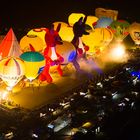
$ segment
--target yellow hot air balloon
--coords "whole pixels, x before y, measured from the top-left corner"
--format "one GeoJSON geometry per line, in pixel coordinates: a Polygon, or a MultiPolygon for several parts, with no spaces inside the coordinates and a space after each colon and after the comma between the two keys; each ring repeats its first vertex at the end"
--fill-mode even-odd
{"type": "Polygon", "coordinates": [[[140,45],[140,23],[135,22],[133,23],[129,26],[129,32],[132,39],[135,43],[136,45],[140,45]]]}
{"type": "Polygon", "coordinates": [[[9,88],[11,91],[12,89],[23,77],[25,73],[25,65],[23,61],[24,60],[22,60],[19,58],[12,57],[8,57],[3,59],[0,61],[0,76],[1,78],[9,88]]]}
{"type": "Polygon", "coordinates": [[[87,17],[86,24],[89,25],[93,30],[93,23],[94,23],[99,19],[95,16],[90,15],[88,16],[87,17]]]}
{"type": "Polygon", "coordinates": [[[44,46],[44,48],[46,44],[45,41],[45,37],[46,31],[45,31],[47,28],[36,28],[34,29],[30,29],[32,30],[28,31],[27,35],[32,35],[30,36],[34,35],[39,37],[43,40],[44,46]],[[44,30],[44,29],[45,29],[45,30],[44,30]]]}
{"type": "Polygon", "coordinates": [[[68,18],[68,22],[70,26],[73,26],[75,22],[77,22],[82,16],[84,19],[85,15],[86,14],[80,13],[71,13],[68,18]]]}
{"type": "MultiPolygon", "coordinates": [[[[67,27],[68,25],[68,23],[60,21],[57,21],[53,22],[53,23],[55,31],[58,26],[58,24],[61,24],[61,28],[63,27],[67,27]]],[[[62,29],[60,29],[60,30],[61,30],[62,29]]]]}
{"type": "Polygon", "coordinates": [[[89,46],[89,51],[86,52],[88,53],[92,53],[96,51],[96,49],[101,49],[101,50],[105,47],[111,42],[113,38],[113,34],[111,30],[107,28],[97,28],[91,32],[90,33],[89,35],[83,35],[82,39],[85,44],[89,46]]]}
{"type": "Polygon", "coordinates": [[[34,49],[34,51],[42,52],[43,50],[46,46],[44,46],[44,42],[39,36],[35,35],[29,35],[31,34],[23,36],[20,40],[20,46],[22,51],[24,52],[31,51],[31,47],[30,49],[31,45],[34,49]]]}
{"type": "Polygon", "coordinates": [[[25,75],[28,80],[29,78],[29,81],[32,81],[33,80],[38,76],[45,65],[45,62],[44,57],[41,53],[37,52],[33,52],[29,51],[31,52],[25,52],[22,54],[21,54],[20,58],[24,61],[25,65],[25,75]]]}
{"type": "Polygon", "coordinates": [[[64,26],[66,27],[61,27],[60,32],[59,30],[59,34],[62,40],[71,42],[74,36],[73,32],[73,28],[69,26],[64,26]]]}

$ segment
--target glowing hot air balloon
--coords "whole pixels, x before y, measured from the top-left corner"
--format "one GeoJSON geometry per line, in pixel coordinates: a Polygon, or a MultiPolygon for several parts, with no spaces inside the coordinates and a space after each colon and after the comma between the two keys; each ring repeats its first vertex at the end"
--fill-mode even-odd
{"type": "Polygon", "coordinates": [[[135,22],[133,23],[129,26],[129,32],[132,39],[135,43],[136,45],[140,45],[140,23],[135,22]]]}
{"type": "Polygon", "coordinates": [[[104,47],[105,47],[111,42],[113,38],[113,34],[111,30],[107,28],[97,28],[91,32],[90,33],[89,35],[83,35],[82,39],[85,44],[89,46],[89,49],[87,53],[90,53],[91,54],[96,52],[97,50],[99,53],[99,50],[102,51],[104,47]]]}
{"type": "Polygon", "coordinates": [[[59,30],[59,34],[62,40],[71,42],[74,36],[73,32],[73,28],[69,26],[64,26],[66,27],[61,27],[60,32],[59,30]]]}
{"type": "Polygon", "coordinates": [[[43,41],[44,45],[44,48],[46,44],[44,39],[46,31],[44,31],[48,29],[46,28],[34,28],[36,29],[31,29],[30,32],[29,30],[27,34],[30,38],[30,34],[32,38],[32,34],[33,35],[40,37],[43,41]]]}
{"type": "Polygon", "coordinates": [[[84,19],[85,15],[82,13],[71,13],[68,18],[68,22],[70,26],[73,26],[75,23],[76,22],[80,19],[79,18],[83,17],[84,19]]]}
{"type": "MultiPolygon", "coordinates": [[[[56,29],[59,24],[61,24],[61,28],[63,27],[67,27],[68,25],[69,24],[61,21],[55,21],[54,23],[53,21],[54,29],[56,29]]],[[[61,30],[62,29],[60,29],[60,30],[61,30]]]]}
{"type": "Polygon", "coordinates": [[[35,35],[31,34],[33,35],[29,34],[30,35],[26,35],[21,38],[20,43],[21,50],[24,52],[31,51],[30,45],[31,46],[33,47],[35,51],[42,52],[44,47],[45,47],[45,45],[43,41],[39,36],[35,35]]]}
{"type": "Polygon", "coordinates": [[[108,17],[101,17],[93,24],[94,28],[98,28],[102,27],[107,28],[113,21],[113,19],[108,17]]]}
{"type": "Polygon", "coordinates": [[[64,62],[61,63],[63,64],[67,64],[71,62],[72,62],[76,55],[76,50],[73,44],[69,42],[65,41],[63,41],[63,44],[57,44],[56,47],[56,51],[64,58],[64,62]]]}
{"type": "Polygon", "coordinates": [[[25,65],[23,61],[19,58],[13,57],[9,57],[2,59],[0,62],[0,75],[1,79],[5,82],[9,89],[12,90],[12,89],[23,77],[25,73],[25,65]]]}
{"type": "Polygon", "coordinates": [[[87,17],[86,24],[90,26],[92,29],[93,27],[93,23],[97,22],[98,18],[95,16],[90,15],[88,16],[87,17]]]}
{"type": "Polygon", "coordinates": [[[23,55],[22,53],[20,57],[23,61],[24,59],[25,67],[25,74],[26,78],[30,80],[31,81],[33,80],[39,75],[45,64],[44,57],[41,53],[37,52],[33,52],[29,51],[31,52],[24,52],[23,55]]]}
{"type": "Polygon", "coordinates": [[[124,20],[115,20],[117,21],[113,21],[110,25],[109,27],[112,31],[114,35],[114,39],[117,41],[122,42],[125,37],[129,34],[128,29],[130,24],[126,21],[124,20]]]}

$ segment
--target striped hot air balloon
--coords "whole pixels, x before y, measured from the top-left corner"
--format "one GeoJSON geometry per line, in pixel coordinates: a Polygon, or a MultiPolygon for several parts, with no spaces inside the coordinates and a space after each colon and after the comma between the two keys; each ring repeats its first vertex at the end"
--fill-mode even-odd
{"type": "Polygon", "coordinates": [[[20,56],[22,52],[21,52],[19,44],[15,35],[12,28],[11,28],[7,34],[2,41],[0,45],[0,55],[1,59],[5,57],[11,56],[15,57],[19,57],[20,56]]]}
{"type": "Polygon", "coordinates": [[[0,61],[0,77],[5,83],[9,88],[10,89],[12,89],[23,77],[25,73],[25,65],[23,61],[24,60],[19,59],[21,58],[12,57],[8,57],[3,59],[0,61]]]}

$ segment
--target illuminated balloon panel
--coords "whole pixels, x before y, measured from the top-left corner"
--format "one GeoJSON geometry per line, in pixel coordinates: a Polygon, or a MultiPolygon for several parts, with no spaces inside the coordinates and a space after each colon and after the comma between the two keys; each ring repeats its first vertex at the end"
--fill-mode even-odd
{"type": "Polygon", "coordinates": [[[140,23],[135,22],[133,23],[129,26],[129,32],[132,39],[135,43],[137,45],[139,45],[140,43],[140,23]]]}
{"type": "Polygon", "coordinates": [[[64,40],[62,45],[56,45],[56,52],[61,55],[64,59],[64,62],[61,64],[67,64],[72,61],[73,61],[74,57],[75,59],[76,54],[76,50],[72,43],[65,41],[64,40]]]}
{"type": "Polygon", "coordinates": [[[61,27],[60,32],[59,30],[59,34],[62,40],[71,42],[74,36],[73,32],[73,28],[69,26],[64,26],[66,27],[61,27]]]}
{"type": "Polygon", "coordinates": [[[108,17],[114,19],[112,20],[117,20],[118,14],[118,12],[119,11],[110,9],[100,8],[101,7],[95,9],[95,16],[97,16],[99,18],[104,17],[108,17]]]}
{"type": "Polygon", "coordinates": [[[88,53],[92,53],[96,51],[96,49],[98,49],[102,47],[106,47],[112,40],[113,38],[113,34],[111,30],[107,28],[96,28],[96,29],[92,31],[89,35],[83,35],[82,39],[84,43],[88,46],[89,46],[89,51],[86,53],[90,52],[88,53]]]}
{"type": "Polygon", "coordinates": [[[99,19],[95,16],[90,15],[88,16],[87,17],[86,24],[90,26],[92,29],[93,27],[93,23],[94,23],[99,19]]]}
{"type": "Polygon", "coordinates": [[[31,51],[31,45],[33,47],[35,51],[42,52],[43,50],[46,46],[43,45],[45,45],[44,42],[39,36],[35,35],[26,35],[22,37],[20,41],[20,46],[22,51],[24,52],[31,51]]]}
{"type": "Polygon", "coordinates": [[[100,17],[97,21],[94,27],[94,28],[98,28],[102,27],[107,28],[113,21],[114,20],[108,17],[100,17]]]}
{"type": "MultiPolygon", "coordinates": [[[[55,21],[57,22],[53,22],[54,28],[56,31],[56,27],[57,28],[59,24],[61,24],[61,28],[64,27],[70,26],[68,25],[69,24],[61,21],[55,21]]],[[[61,30],[61,29],[60,28],[60,30],[61,30]]]]}
{"type": "Polygon", "coordinates": [[[41,70],[45,65],[45,63],[44,56],[38,52],[27,52],[23,53],[20,57],[23,61],[24,59],[25,67],[25,74],[26,78],[30,80],[31,81],[33,80],[40,74],[41,70]]]}
{"type": "Polygon", "coordinates": [[[129,34],[128,29],[130,24],[126,21],[124,20],[115,20],[117,21],[113,21],[110,25],[109,27],[112,31],[114,35],[114,39],[118,41],[123,41],[124,38],[129,34]]]}
{"type": "Polygon", "coordinates": [[[47,28],[35,28],[35,29],[32,29],[27,33],[27,35],[35,35],[39,37],[43,40],[44,44],[47,44],[45,43],[45,34],[46,34],[46,31],[45,30],[47,30],[47,28]],[[44,29],[46,29],[44,30],[44,29]]]}
{"type": "Polygon", "coordinates": [[[7,86],[12,88],[13,87],[22,79],[25,73],[25,65],[23,61],[19,58],[12,57],[8,57],[3,59],[0,61],[0,75],[1,79],[5,82],[7,86]]]}
{"type": "Polygon", "coordinates": [[[73,26],[75,22],[77,22],[82,16],[84,19],[85,15],[82,13],[71,13],[68,18],[68,22],[70,26],[73,26]]]}

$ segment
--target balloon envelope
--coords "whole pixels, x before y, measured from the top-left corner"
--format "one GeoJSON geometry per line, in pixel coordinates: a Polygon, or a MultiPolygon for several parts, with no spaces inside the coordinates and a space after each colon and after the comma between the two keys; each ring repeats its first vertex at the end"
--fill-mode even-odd
{"type": "Polygon", "coordinates": [[[98,49],[101,47],[105,47],[111,42],[113,38],[113,34],[111,30],[107,28],[97,28],[91,32],[90,33],[89,35],[83,35],[82,38],[83,42],[88,46],[89,46],[89,51],[86,52],[88,53],[92,53],[96,51],[96,47],[98,49]]]}
{"type": "Polygon", "coordinates": [[[23,53],[20,57],[23,61],[24,59],[25,67],[25,75],[27,78],[28,79],[31,81],[33,80],[40,74],[41,70],[45,65],[45,63],[44,56],[38,52],[27,52],[23,53]]]}
{"type": "Polygon", "coordinates": [[[71,13],[68,18],[68,22],[70,26],[73,26],[82,16],[84,19],[85,15],[82,13],[71,13]]]}
{"type": "MultiPolygon", "coordinates": [[[[32,29],[26,34],[29,35],[33,35],[37,36],[42,39],[43,43],[44,43],[44,47],[43,48],[46,46],[45,37],[46,31],[44,31],[48,29],[46,28],[34,28],[36,29],[32,29]]],[[[41,44],[42,44],[42,43],[41,42],[41,44]]],[[[39,44],[38,43],[38,45],[39,45],[39,44]]]]}
{"type": "Polygon", "coordinates": [[[73,44],[69,42],[65,41],[64,40],[62,45],[56,45],[56,52],[61,55],[64,59],[64,62],[61,64],[67,64],[72,61],[73,61],[74,57],[75,59],[76,54],[76,50],[73,44]]]}
{"type": "Polygon", "coordinates": [[[124,20],[115,20],[117,21],[113,21],[110,25],[109,27],[112,31],[114,35],[114,39],[118,41],[123,41],[124,38],[129,34],[128,29],[130,24],[126,21],[124,20]]]}
{"type": "Polygon", "coordinates": [[[102,17],[98,19],[95,26],[94,27],[94,28],[98,28],[103,27],[105,28],[109,26],[113,21],[114,20],[108,17],[102,17]]]}
{"type": "Polygon", "coordinates": [[[133,23],[129,26],[129,32],[132,39],[135,43],[137,45],[139,45],[140,43],[140,23],[135,22],[133,23]]]}
{"type": "Polygon", "coordinates": [[[59,34],[62,40],[71,42],[74,36],[73,32],[73,28],[69,26],[64,26],[63,28],[62,26],[59,32],[59,34]]]}
{"type": "Polygon", "coordinates": [[[87,17],[86,24],[90,26],[92,29],[93,27],[93,23],[97,21],[99,19],[95,16],[90,15],[88,16],[87,17]]]}
{"type": "Polygon", "coordinates": [[[5,82],[7,86],[12,87],[14,87],[23,77],[25,73],[25,65],[23,61],[19,58],[12,57],[8,57],[3,59],[0,61],[0,75],[1,79],[5,82]]]}
{"type": "Polygon", "coordinates": [[[26,35],[22,37],[20,41],[20,45],[22,52],[32,51],[31,50],[30,46],[32,46],[33,47],[35,51],[42,52],[45,47],[46,47],[43,40],[38,36],[34,34],[31,35],[31,34],[27,35],[26,35]]]}

